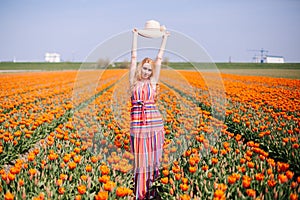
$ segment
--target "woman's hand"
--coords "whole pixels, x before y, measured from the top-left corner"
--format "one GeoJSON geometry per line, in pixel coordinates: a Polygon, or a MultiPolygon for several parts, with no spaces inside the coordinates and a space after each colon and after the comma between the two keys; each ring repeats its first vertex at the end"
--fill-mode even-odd
{"type": "Polygon", "coordinates": [[[169,31],[165,31],[163,35],[163,37],[169,37],[170,36],[170,32],[169,31]]]}
{"type": "Polygon", "coordinates": [[[138,29],[137,28],[133,28],[132,32],[135,34],[138,34],[138,29]]]}

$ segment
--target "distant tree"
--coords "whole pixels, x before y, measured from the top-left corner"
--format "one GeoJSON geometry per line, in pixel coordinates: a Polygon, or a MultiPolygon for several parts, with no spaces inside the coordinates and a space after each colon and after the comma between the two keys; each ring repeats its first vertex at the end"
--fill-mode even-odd
{"type": "Polygon", "coordinates": [[[162,62],[162,66],[166,66],[165,67],[169,66],[169,58],[168,57],[164,57],[162,62]]]}
{"type": "Polygon", "coordinates": [[[97,68],[103,68],[108,67],[109,63],[110,65],[110,60],[108,58],[102,59],[104,58],[100,58],[97,63],[97,68]]]}
{"type": "Polygon", "coordinates": [[[127,59],[124,59],[123,62],[120,63],[119,68],[125,69],[129,68],[130,63],[129,62],[127,59]]]}

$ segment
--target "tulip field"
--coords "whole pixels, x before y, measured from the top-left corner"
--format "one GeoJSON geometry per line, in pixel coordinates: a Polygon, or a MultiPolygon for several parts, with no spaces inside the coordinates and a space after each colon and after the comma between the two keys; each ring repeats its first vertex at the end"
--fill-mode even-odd
{"type": "MultiPolygon", "coordinates": [[[[294,79],[226,74],[215,74],[211,72],[199,72],[188,70],[180,70],[171,73],[166,69],[161,71],[158,89],[157,104],[162,114],[166,134],[159,178],[155,182],[153,187],[160,195],[161,199],[262,199],[298,200],[300,191],[300,79],[294,79]],[[207,87],[205,79],[215,80],[217,76],[221,77],[223,86],[217,84],[207,87]],[[223,99],[212,99],[211,95],[218,95],[218,92],[225,94],[223,99]]],[[[133,176],[134,156],[130,152],[130,101],[128,89],[128,69],[110,69],[103,71],[77,71],[62,71],[7,73],[0,74],[0,172],[1,176],[0,189],[0,199],[93,199],[97,200],[114,199],[134,199],[133,186],[133,176]]]]}

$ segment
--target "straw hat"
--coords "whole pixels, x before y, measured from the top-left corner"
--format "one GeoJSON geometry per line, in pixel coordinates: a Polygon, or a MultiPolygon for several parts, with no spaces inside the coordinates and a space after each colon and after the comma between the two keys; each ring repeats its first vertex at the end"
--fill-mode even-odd
{"type": "Polygon", "coordinates": [[[155,38],[162,37],[165,31],[166,31],[166,27],[165,26],[161,26],[159,22],[154,20],[150,20],[146,22],[145,25],[144,29],[138,30],[138,34],[144,37],[151,38],[155,38]]]}

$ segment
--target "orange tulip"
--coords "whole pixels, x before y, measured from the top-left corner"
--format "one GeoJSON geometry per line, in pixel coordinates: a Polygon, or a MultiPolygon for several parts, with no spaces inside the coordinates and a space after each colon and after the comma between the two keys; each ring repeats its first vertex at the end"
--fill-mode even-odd
{"type": "Polygon", "coordinates": [[[256,195],[256,191],[252,189],[247,189],[246,192],[249,197],[255,197],[256,195]]]}
{"type": "Polygon", "coordinates": [[[293,181],[291,184],[291,188],[296,188],[298,185],[298,183],[293,181]]]}
{"type": "Polygon", "coordinates": [[[182,183],[187,184],[188,182],[188,178],[182,177],[181,181],[182,179],[182,183]]]}
{"type": "Polygon", "coordinates": [[[202,170],[205,171],[207,171],[209,167],[206,165],[204,166],[202,166],[202,170]]]}
{"type": "Polygon", "coordinates": [[[70,162],[69,165],[68,165],[70,170],[72,170],[76,168],[76,163],[74,162],[70,162]]]}
{"type": "Polygon", "coordinates": [[[63,184],[63,180],[62,179],[58,179],[56,182],[56,183],[57,186],[61,186],[63,184]]]}
{"type": "Polygon", "coordinates": [[[218,159],[217,158],[213,158],[211,159],[212,163],[213,164],[217,164],[218,163],[218,159]]]}
{"type": "Polygon", "coordinates": [[[180,189],[183,191],[187,191],[189,188],[190,187],[186,184],[180,184],[180,189]]]}
{"type": "Polygon", "coordinates": [[[84,194],[86,191],[86,186],[84,185],[79,185],[77,188],[77,189],[80,195],[81,193],[81,195],[84,194]]]}
{"type": "Polygon", "coordinates": [[[181,174],[177,173],[176,175],[175,173],[175,178],[177,181],[180,180],[181,176],[181,174]]]}
{"type": "Polygon", "coordinates": [[[123,197],[126,196],[127,193],[126,192],[125,188],[121,187],[118,187],[116,191],[116,195],[119,197],[123,197]]]}
{"type": "Polygon", "coordinates": [[[180,200],[190,200],[190,196],[186,194],[182,194],[184,195],[180,195],[180,200]]]}
{"type": "Polygon", "coordinates": [[[79,154],[77,157],[76,155],[73,159],[75,163],[79,163],[81,160],[81,156],[79,154]]]}
{"type": "Polygon", "coordinates": [[[244,164],[246,161],[246,159],[245,158],[241,158],[240,160],[240,164],[244,164]]]}
{"type": "Polygon", "coordinates": [[[80,179],[81,177],[81,180],[86,181],[87,181],[88,177],[85,175],[81,175],[80,179]]]}
{"type": "Polygon", "coordinates": [[[28,159],[27,157],[28,161],[33,161],[35,158],[35,154],[32,152],[28,154],[28,159]]]}
{"type": "Polygon", "coordinates": [[[229,177],[228,175],[228,183],[230,184],[234,184],[236,181],[237,180],[235,176],[230,175],[229,177]]]}
{"type": "Polygon", "coordinates": [[[175,173],[178,173],[180,171],[180,167],[177,165],[176,165],[172,167],[172,171],[175,173]]]}
{"type": "Polygon", "coordinates": [[[106,165],[101,165],[100,168],[102,176],[103,175],[105,175],[109,174],[110,170],[109,169],[106,165]]]}
{"type": "Polygon", "coordinates": [[[280,183],[282,184],[287,182],[288,181],[288,177],[287,176],[283,174],[279,174],[278,176],[279,182],[280,183]]]}
{"type": "MultiPolygon", "coordinates": [[[[78,154],[79,152],[80,154],[81,149],[77,147],[75,147],[74,150],[74,152],[78,154]]],[[[76,143],[77,143],[77,142],[76,141],[76,143]]]]}
{"type": "Polygon", "coordinates": [[[15,179],[15,175],[10,173],[8,173],[7,178],[11,181],[13,181],[15,179]]]}
{"type": "Polygon", "coordinates": [[[218,190],[226,191],[227,189],[227,185],[222,183],[218,184],[215,184],[215,188],[220,189],[218,190]]]}
{"type": "Polygon", "coordinates": [[[63,187],[59,187],[58,192],[60,194],[64,194],[65,192],[65,188],[63,187]]]}
{"type": "Polygon", "coordinates": [[[37,173],[37,170],[32,168],[30,169],[29,170],[29,174],[33,176],[37,173]]]}
{"type": "Polygon", "coordinates": [[[164,176],[168,176],[169,174],[169,170],[165,169],[162,171],[162,173],[164,176]]]}
{"type": "Polygon", "coordinates": [[[219,199],[223,199],[225,196],[225,194],[223,190],[219,190],[219,189],[214,192],[214,197],[219,199]]]}
{"type": "Polygon", "coordinates": [[[96,163],[98,161],[97,157],[93,156],[91,158],[91,162],[94,163],[96,163]]]}
{"type": "Polygon", "coordinates": [[[15,167],[17,166],[15,166],[11,168],[10,171],[11,174],[19,174],[21,170],[21,166],[15,167]]]}
{"type": "Polygon", "coordinates": [[[48,159],[51,160],[56,160],[58,157],[59,156],[55,153],[51,153],[48,155],[48,159]]]}
{"type": "Polygon", "coordinates": [[[290,200],[298,200],[298,195],[299,194],[294,193],[290,194],[290,200]]]}
{"type": "Polygon", "coordinates": [[[19,181],[19,186],[23,186],[24,185],[24,181],[25,180],[21,179],[19,181]]]}
{"type": "Polygon", "coordinates": [[[275,180],[268,180],[267,183],[269,186],[269,187],[273,187],[277,184],[275,180]]]}
{"type": "Polygon", "coordinates": [[[212,148],[211,151],[213,154],[217,154],[218,153],[218,149],[214,148],[212,148]]]}
{"type": "Polygon", "coordinates": [[[70,158],[71,160],[71,156],[68,154],[63,157],[63,161],[66,163],[69,162],[70,158]]]}
{"type": "Polygon", "coordinates": [[[69,175],[64,174],[60,174],[60,179],[63,180],[67,180],[68,176],[69,175]]]}
{"type": "Polygon", "coordinates": [[[224,149],[221,150],[221,155],[226,155],[227,151],[224,149]]]}
{"type": "Polygon", "coordinates": [[[255,175],[256,180],[261,181],[264,179],[264,175],[261,173],[255,175]]]}
{"type": "Polygon", "coordinates": [[[92,170],[92,166],[90,165],[86,165],[86,170],[87,172],[91,172],[92,170]]]}
{"type": "Polygon", "coordinates": [[[8,192],[7,192],[4,197],[5,200],[14,200],[14,195],[12,193],[8,192]]]}
{"type": "Polygon", "coordinates": [[[110,176],[105,175],[103,176],[102,176],[98,178],[99,182],[103,183],[107,183],[110,179],[110,176]]]}
{"type": "Polygon", "coordinates": [[[255,164],[252,162],[247,162],[247,166],[250,168],[254,168],[255,164]]]}
{"type": "Polygon", "coordinates": [[[108,200],[108,192],[106,191],[99,191],[97,195],[95,196],[95,200],[108,200]]]}
{"type": "Polygon", "coordinates": [[[288,170],[289,171],[285,171],[287,172],[285,173],[288,178],[289,179],[293,179],[291,178],[295,175],[294,174],[292,171],[288,170]]]}
{"type": "Polygon", "coordinates": [[[104,190],[108,191],[112,191],[114,188],[116,184],[117,183],[115,183],[112,181],[108,181],[108,182],[104,184],[104,190]]]}
{"type": "Polygon", "coordinates": [[[189,168],[189,172],[194,173],[198,170],[196,169],[198,168],[190,166],[189,168]]]}
{"type": "Polygon", "coordinates": [[[169,180],[168,177],[164,177],[162,178],[161,179],[161,183],[166,184],[168,184],[169,180]]]}
{"type": "Polygon", "coordinates": [[[116,190],[116,195],[119,197],[123,197],[127,195],[132,193],[132,190],[131,190],[127,188],[122,187],[118,187],[116,190]]]}
{"type": "MultiPolygon", "coordinates": [[[[235,141],[240,141],[242,137],[240,134],[237,134],[235,138],[237,140],[235,141]]],[[[250,126],[250,122],[248,122],[249,124],[250,126]]]]}
{"type": "Polygon", "coordinates": [[[228,142],[224,142],[223,145],[224,148],[226,149],[230,147],[230,143],[228,142]]]}
{"type": "Polygon", "coordinates": [[[242,184],[244,188],[249,188],[251,183],[251,178],[247,176],[243,176],[242,184]]]}

